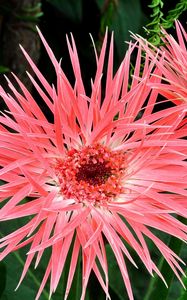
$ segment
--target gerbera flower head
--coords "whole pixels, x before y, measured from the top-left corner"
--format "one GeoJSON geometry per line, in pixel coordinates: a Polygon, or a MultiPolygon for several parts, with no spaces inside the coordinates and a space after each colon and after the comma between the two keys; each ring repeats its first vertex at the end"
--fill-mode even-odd
{"type": "Polygon", "coordinates": [[[147,43],[146,40],[141,39],[138,38],[141,44],[144,44],[145,50],[153,60],[156,55],[158,60],[157,65],[161,72],[163,77],[163,81],[154,86],[160,89],[160,94],[161,94],[168,99],[177,104],[179,104],[183,101],[187,102],[187,33],[180,22],[176,20],[175,24],[176,30],[176,38],[168,33],[165,29],[162,29],[162,39],[163,45],[158,48],[152,45],[147,43]]]}
{"type": "Polygon", "coordinates": [[[175,21],[177,41],[172,35],[169,35],[164,29],[163,32],[164,35],[163,40],[165,46],[161,48],[164,58],[163,66],[162,70],[163,74],[167,80],[170,84],[169,89],[172,94],[168,95],[173,101],[178,104],[182,101],[187,101],[187,47],[186,49],[187,42],[187,34],[180,22],[175,21]]]}
{"type": "Polygon", "coordinates": [[[28,74],[34,86],[54,117],[54,122],[48,120],[35,100],[27,89],[17,77],[13,75],[23,93],[17,91],[11,81],[7,79],[11,94],[7,94],[1,86],[0,93],[9,110],[0,115],[0,143],[1,150],[0,159],[0,178],[4,183],[1,187],[0,199],[2,206],[0,213],[0,221],[5,221],[30,216],[25,225],[0,239],[2,251],[0,259],[26,245],[30,245],[20,282],[22,281],[35,256],[37,266],[46,248],[51,247],[51,255],[36,299],[38,299],[49,277],[50,277],[50,295],[55,292],[61,276],[68,253],[72,245],[71,259],[65,297],[67,299],[74,275],[79,255],[81,255],[82,267],[82,300],[84,299],[91,270],[95,273],[109,300],[107,258],[105,250],[105,242],[109,243],[117,260],[130,300],[134,299],[125,260],[126,258],[136,265],[126,245],[134,249],[150,273],[155,272],[164,280],[150,254],[145,239],[149,237],[167,261],[179,279],[183,272],[177,261],[181,259],[150,230],[154,228],[187,241],[187,227],[175,218],[175,214],[187,217],[186,189],[186,150],[187,142],[183,137],[186,133],[176,128],[183,118],[186,110],[185,104],[161,110],[156,109],[157,92],[151,89],[147,82],[155,84],[159,81],[159,71],[155,69],[150,73],[155,63],[146,58],[143,73],[141,69],[141,47],[139,47],[133,75],[129,89],[129,74],[131,54],[136,46],[131,44],[117,72],[113,76],[113,34],[110,41],[105,88],[102,83],[104,60],[106,56],[107,32],[99,56],[95,50],[97,67],[95,78],[91,83],[92,87],[91,95],[86,94],[81,75],[81,69],[73,36],[67,42],[76,83],[71,85],[43,36],[39,30],[41,39],[56,70],[57,82],[55,86],[51,86],[46,80],[25,50],[21,47],[26,58],[33,69],[38,80],[28,74]],[[25,197],[31,200],[22,202],[25,197]]]}

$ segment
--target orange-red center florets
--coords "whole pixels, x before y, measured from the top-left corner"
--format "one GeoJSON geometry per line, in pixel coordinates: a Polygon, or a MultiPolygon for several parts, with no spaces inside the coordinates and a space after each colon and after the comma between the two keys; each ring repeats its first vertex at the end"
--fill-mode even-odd
{"type": "Polygon", "coordinates": [[[57,160],[55,168],[59,181],[60,189],[62,196],[66,199],[74,199],[80,202],[89,201],[112,201],[123,192],[123,187],[122,182],[125,172],[125,154],[121,151],[113,151],[104,146],[98,144],[91,146],[86,146],[79,150],[74,149],[68,151],[65,157],[57,160]]]}

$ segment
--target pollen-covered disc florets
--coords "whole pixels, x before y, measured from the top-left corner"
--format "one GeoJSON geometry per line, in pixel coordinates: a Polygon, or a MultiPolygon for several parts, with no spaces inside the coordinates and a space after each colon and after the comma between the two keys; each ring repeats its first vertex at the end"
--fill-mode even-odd
{"type": "Polygon", "coordinates": [[[55,166],[58,178],[59,178],[60,190],[64,198],[74,198],[80,202],[85,201],[94,201],[98,202],[102,201],[115,201],[116,197],[123,193],[123,187],[122,183],[125,173],[125,154],[121,151],[113,151],[104,146],[98,144],[91,146],[86,146],[79,150],[73,149],[74,150],[69,150],[64,158],[58,160],[55,166]]]}

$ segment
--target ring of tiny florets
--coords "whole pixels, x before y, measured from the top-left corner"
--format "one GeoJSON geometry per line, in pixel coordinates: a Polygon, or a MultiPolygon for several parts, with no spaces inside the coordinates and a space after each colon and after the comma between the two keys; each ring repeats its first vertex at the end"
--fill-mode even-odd
{"type": "Polygon", "coordinates": [[[102,145],[97,144],[90,146],[86,146],[79,150],[75,149],[68,150],[66,156],[57,160],[55,166],[56,173],[59,181],[60,192],[64,199],[74,199],[79,202],[91,201],[92,202],[101,202],[114,201],[124,190],[122,183],[125,174],[126,164],[125,153],[122,151],[113,151],[102,145]]]}

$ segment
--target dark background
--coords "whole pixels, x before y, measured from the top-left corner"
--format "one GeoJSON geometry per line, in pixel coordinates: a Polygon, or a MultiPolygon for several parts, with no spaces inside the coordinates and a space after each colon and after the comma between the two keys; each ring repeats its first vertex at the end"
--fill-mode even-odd
{"type": "MultiPolygon", "coordinates": [[[[90,79],[94,75],[95,69],[95,61],[93,53],[93,49],[89,33],[93,36],[95,42],[98,50],[99,50],[102,42],[106,26],[108,26],[110,33],[113,29],[115,33],[115,66],[117,67],[122,59],[127,48],[125,41],[131,40],[129,31],[140,34],[147,38],[151,38],[143,28],[154,19],[151,16],[153,9],[149,7],[152,1],[144,0],[45,0],[41,1],[37,0],[0,0],[0,73],[6,72],[8,75],[11,70],[19,76],[29,89],[31,89],[31,83],[25,75],[25,70],[30,70],[18,46],[21,43],[30,54],[33,59],[38,63],[41,70],[50,82],[55,82],[55,77],[45,51],[40,45],[39,37],[36,32],[35,25],[39,26],[58,59],[63,58],[62,63],[63,68],[70,79],[73,80],[69,57],[66,45],[65,35],[72,32],[75,38],[81,63],[82,74],[89,93],[90,79]]],[[[163,17],[167,17],[169,10],[174,9],[178,1],[174,0],[167,1],[165,0],[162,7],[163,17]]],[[[179,18],[185,27],[187,14],[185,10],[179,18]]],[[[175,32],[173,27],[167,30],[174,34],[175,32]]],[[[5,84],[2,75],[0,79],[1,84],[5,84]]]]}

